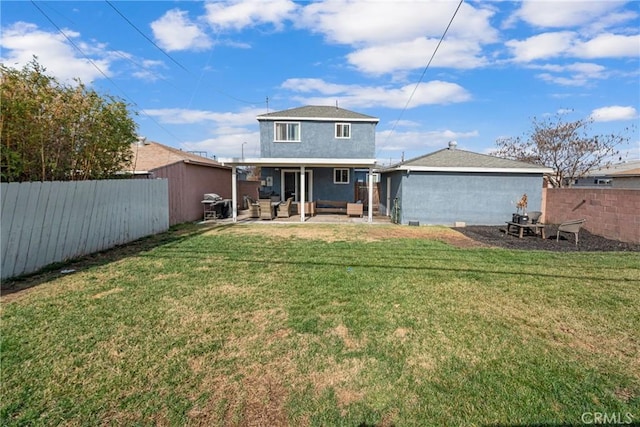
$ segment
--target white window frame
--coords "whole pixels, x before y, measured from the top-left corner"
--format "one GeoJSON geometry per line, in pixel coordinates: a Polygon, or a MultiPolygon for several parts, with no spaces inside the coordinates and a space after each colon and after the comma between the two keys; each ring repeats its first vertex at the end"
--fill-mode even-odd
{"type": "Polygon", "coordinates": [[[351,123],[335,123],[335,132],[334,134],[336,139],[350,139],[351,137],[351,123]],[[340,134],[339,132],[339,128],[343,130],[344,129],[348,129],[348,135],[346,136],[340,134]]]}
{"type": "Polygon", "coordinates": [[[276,121],[278,122],[274,122],[274,142],[301,142],[301,127],[300,122],[298,122],[276,121]],[[288,133],[289,129],[289,125],[297,125],[297,139],[290,139],[288,133]],[[287,125],[285,139],[278,139],[278,125],[287,125]]]}
{"type": "MultiPolygon", "coordinates": [[[[350,184],[350,169],[348,168],[334,168],[333,171],[333,178],[334,184],[350,184]],[[339,171],[343,172],[346,171],[346,178],[347,178],[346,182],[342,181],[338,181],[336,178],[336,173],[339,171]]],[[[342,175],[341,173],[341,177],[342,179],[342,175]]]]}

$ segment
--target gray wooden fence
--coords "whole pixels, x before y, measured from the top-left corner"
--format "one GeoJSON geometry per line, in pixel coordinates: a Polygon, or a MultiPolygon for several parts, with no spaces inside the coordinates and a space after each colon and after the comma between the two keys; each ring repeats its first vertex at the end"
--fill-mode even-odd
{"type": "Polygon", "coordinates": [[[64,261],[103,250],[150,235],[165,231],[169,228],[168,201],[168,180],[122,180],[94,181],[7,183],[0,184],[1,215],[0,220],[0,255],[2,260],[0,272],[0,278],[5,279],[34,272],[49,264],[64,261]]]}

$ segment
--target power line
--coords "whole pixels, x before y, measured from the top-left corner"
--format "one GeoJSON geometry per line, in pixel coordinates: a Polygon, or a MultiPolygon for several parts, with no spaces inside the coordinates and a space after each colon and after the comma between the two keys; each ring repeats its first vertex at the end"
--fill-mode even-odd
{"type": "Polygon", "coordinates": [[[392,128],[385,139],[385,143],[390,136],[394,131],[397,125],[401,119],[408,107],[419,86],[421,83],[436,54],[446,35],[464,0],[460,0],[457,7],[452,16],[439,41],[435,48],[422,73],[398,118],[395,122],[392,128]]]}
{"type": "MultiPolygon", "coordinates": [[[[200,76],[196,76],[188,69],[175,59],[159,46],[135,25],[131,20],[127,18],[125,14],[115,7],[111,1],[105,0],[108,5],[123,19],[151,44],[174,63],[193,77],[197,79],[197,85],[199,85],[205,70],[201,72],[200,76]]],[[[256,102],[244,100],[218,89],[211,88],[216,92],[236,101],[250,105],[260,104],[260,101],[256,102]]],[[[216,37],[216,42],[219,36],[219,31],[216,37]]],[[[210,59],[211,55],[207,61],[207,66],[210,59]]],[[[197,90],[197,86],[194,92],[197,90]]]]}
{"type": "Polygon", "coordinates": [[[120,16],[141,35],[154,46],[162,53],[174,63],[187,72],[190,73],[190,71],[179,62],[166,52],[145,34],[134,24],[119,10],[113,5],[111,1],[106,0],[106,3],[120,16]]]}
{"type": "MultiPolygon", "coordinates": [[[[123,94],[125,98],[129,100],[133,105],[139,108],[139,105],[120,87],[115,82],[115,81],[105,74],[99,66],[75,43],[33,0],[30,1],[33,5],[58,31],[95,69],[106,79],[123,94]]],[[[151,116],[146,113],[142,110],[143,114],[154,122],[162,129],[177,140],[182,141],[176,135],[172,134],[169,130],[164,127],[151,116]]]]}

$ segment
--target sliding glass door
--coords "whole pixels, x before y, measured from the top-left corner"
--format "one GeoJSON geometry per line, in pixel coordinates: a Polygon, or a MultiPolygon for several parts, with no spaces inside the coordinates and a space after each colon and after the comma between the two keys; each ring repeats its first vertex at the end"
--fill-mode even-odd
{"type": "MultiPolygon", "coordinates": [[[[300,170],[290,169],[285,170],[283,169],[281,173],[281,194],[283,195],[282,200],[286,200],[290,197],[293,197],[293,201],[300,201],[301,193],[300,189],[301,187],[301,177],[300,170]]],[[[313,175],[312,170],[305,171],[305,201],[313,201],[313,196],[312,192],[313,190],[313,175]]]]}

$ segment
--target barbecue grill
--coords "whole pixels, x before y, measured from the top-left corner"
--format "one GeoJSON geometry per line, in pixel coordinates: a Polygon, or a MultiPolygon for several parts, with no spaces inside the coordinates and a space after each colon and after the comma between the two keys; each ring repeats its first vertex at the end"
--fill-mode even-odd
{"type": "Polygon", "coordinates": [[[224,218],[228,218],[230,211],[230,205],[231,201],[228,199],[224,199],[216,193],[205,193],[203,199],[201,203],[203,206],[203,214],[204,220],[212,220],[224,218]]]}

